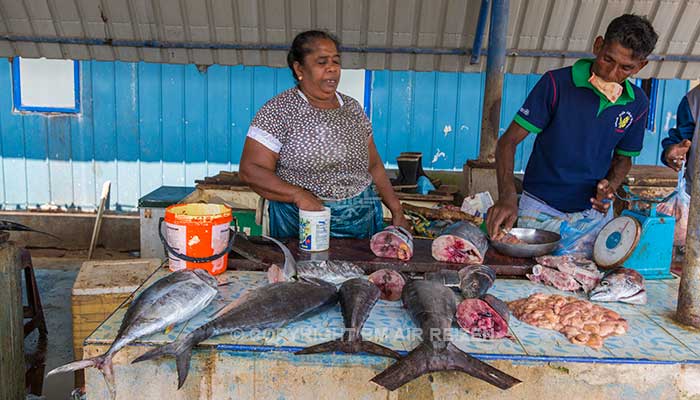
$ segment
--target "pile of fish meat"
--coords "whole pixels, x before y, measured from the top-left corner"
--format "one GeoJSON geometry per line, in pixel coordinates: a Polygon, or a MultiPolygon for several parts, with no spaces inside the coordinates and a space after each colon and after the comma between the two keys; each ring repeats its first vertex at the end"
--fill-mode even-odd
{"type": "Polygon", "coordinates": [[[486,252],[488,249],[488,241],[485,234],[475,225],[466,221],[460,221],[451,225],[444,230],[440,236],[433,240],[431,250],[432,256],[438,261],[471,265],[483,263],[486,252]]]}
{"type": "Polygon", "coordinates": [[[565,335],[570,342],[589,346],[595,349],[599,349],[603,346],[603,342],[608,336],[623,335],[628,331],[628,322],[615,312],[587,301],[572,297],[557,295],[548,295],[537,293],[527,298],[514,301],[508,304],[514,316],[525,323],[541,328],[555,330],[565,335]]]}
{"type": "Polygon", "coordinates": [[[536,258],[537,264],[533,267],[532,274],[525,275],[532,281],[555,287],[560,290],[569,291],[575,291],[582,290],[587,293],[594,289],[600,282],[602,275],[598,270],[596,264],[592,261],[581,257],[570,255],[565,255],[561,256],[544,256],[536,258]]]}

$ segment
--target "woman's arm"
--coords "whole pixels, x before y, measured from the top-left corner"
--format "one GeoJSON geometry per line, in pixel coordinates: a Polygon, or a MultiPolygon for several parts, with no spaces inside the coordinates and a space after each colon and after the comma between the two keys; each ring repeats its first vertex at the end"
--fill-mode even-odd
{"type": "Polygon", "coordinates": [[[384,167],[372,137],[369,138],[369,171],[372,176],[375,185],[383,202],[392,213],[392,224],[409,229],[409,225],[404,216],[402,206],[396,195],[392,186],[388,178],[384,167]]]}
{"type": "Polygon", "coordinates": [[[243,182],[247,184],[257,193],[268,200],[295,204],[300,209],[310,211],[320,211],[324,208],[322,203],[315,195],[300,187],[288,183],[279,178],[275,173],[275,169],[279,156],[254,139],[246,138],[239,168],[239,176],[243,182]]]}

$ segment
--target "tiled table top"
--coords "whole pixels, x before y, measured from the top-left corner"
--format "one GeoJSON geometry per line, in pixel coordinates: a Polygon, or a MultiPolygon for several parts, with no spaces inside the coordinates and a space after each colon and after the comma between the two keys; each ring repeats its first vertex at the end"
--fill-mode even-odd
{"type": "MultiPolygon", "coordinates": [[[[473,338],[458,328],[453,328],[453,342],[461,349],[482,359],[506,359],[526,361],[558,361],[610,363],[700,363],[700,331],[680,326],[672,321],[677,297],[679,279],[659,281],[647,281],[648,305],[640,306],[618,303],[597,303],[619,313],[630,323],[627,335],[608,338],[601,350],[572,344],[561,334],[555,331],[537,328],[510,317],[511,339],[487,340],[473,338]]],[[[260,332],[256,331],[211,338],[200,345],[230,350],[279,351],[295,351],[310,345],[337,338],[344,328],[339,304],[304,320],[295,322],[277,330],[260,332]]],[[[403,353],[414,348],[420,339],[411,331],[416,327],[400,303],[379,300],[363,330],[363,337],[403,353]]],[[[260,272],[228,271],[221,277],[233,283],[221,287],[219,295],[205,310],[191,320],[176,327],[168,333],[159,333],[141,339],[135,344],[159,344],[173,341],[180,335],[191,331],[211,318],[214,313],[246,290],[266,284],[266,275],[260,272]]],[[[584,295],[561,291],[524,280],[498,279],[490,292],[504,301],[512,301],[538,292],[586,297],[584,295]]],[[[127,305],[123,305],[86,340],[86,344],[109,344],[115,337],[127,305]]],[[[164,269],[154,273],[142,287],[142,289],[168,272],[164,269]]]]}

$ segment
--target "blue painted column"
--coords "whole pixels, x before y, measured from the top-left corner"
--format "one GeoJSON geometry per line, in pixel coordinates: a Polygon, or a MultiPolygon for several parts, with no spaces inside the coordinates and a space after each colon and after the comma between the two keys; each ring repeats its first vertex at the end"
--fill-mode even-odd
{"type": "Polygon", "coordinates": [[[493,162],[495,158],[496,143],[498,139],[502,94],[506,55],[506,39],[508,24],[509,0],[493,0],[492,4],[488,46],[488,53],[486,81],[482,117],[482,123],[479,158],[480,161],[493,162]]]}

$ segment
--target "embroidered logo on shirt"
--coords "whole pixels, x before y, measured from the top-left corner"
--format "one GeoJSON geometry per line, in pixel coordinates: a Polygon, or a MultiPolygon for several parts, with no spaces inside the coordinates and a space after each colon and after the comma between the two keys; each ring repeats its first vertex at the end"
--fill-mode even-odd
{"type": "Polygon", "coordinates": [[[633,121],[633,115],[628,111],[622,111],[616,118],[614,125],[616,132],[620,133],[624,132],[625,129],[630,126],[633,121]]]}
{"type": "Polygon", "coordinates": [[[525,108],[520,108],[520,110],[519,110],[523,115],[528,116],[529,116],[530,112],[530,110],[525,108]]]}

